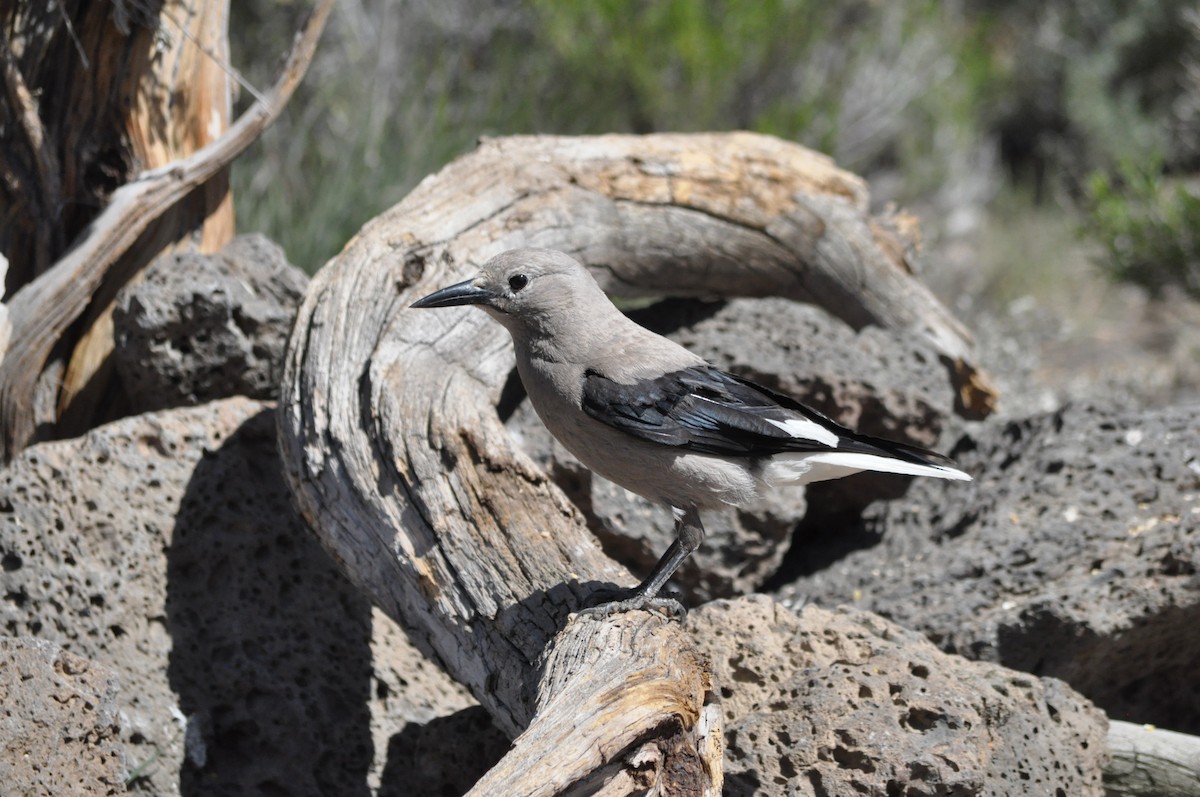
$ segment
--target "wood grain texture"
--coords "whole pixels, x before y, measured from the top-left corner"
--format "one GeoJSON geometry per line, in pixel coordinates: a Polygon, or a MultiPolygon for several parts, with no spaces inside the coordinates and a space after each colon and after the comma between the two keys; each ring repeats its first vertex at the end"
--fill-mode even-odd
{"type": "Polygon", "coordinates": [[[538,669],[543,674],[536,687],[536,704],[531,725],[516,739],[510,752],[473,787],[471,796],[499,795],[640,794],[720,795],[721,791],[721,725],[718,705],[705,701],[711,694],[709,670],[690,645],[679,646],[678,624],[657,615],[633,613],[602,620],[575,615],[551,647],[538,669]]]}
{"type": "Polygon", "coordinates": [[[1111,720],[1108,739],[1111,758],[1105,769],[1104,780],[1106,794],[1134,797],[1200,797],[1200,737],[1178,733],[1143,725],[1111,720]]]}
{"type": "Polygon", "coordinates": [[[713,724],[704,719],[707,673],[676,624],[640,611],[601,623],[566,620],[598,583],[637,581],[601,553],[578,512],[509,438],[495,409],[514,365],[508,335],[477,309],[410,310],[411,300],[468,276],[489,257],[520,245],[566,250],[588,264],[606,289],[622,295],[781,295],[817,302],[854,325],[873,323],[922,333],[971,375],[969,335],[912,276],[905,262],[916,243],[912,223],[897,215],[871,217],[864,182],[802,147],[765,136],[730,134],[577,137],[523,137],[489,140],[420,184],[404,201],[369,223],[313,280],[300,309],[288,351],[278,418],[282,460],[298,504],[328,550],[379,606],[406,625],[416,642],[473,692],[506,731],[521,739],[487,782],[495,793],[523,793],[508,779],[530,771],[546,751],[563,751],[543,764],[557,771],[550,794],[565,794],[602,780],[621,793],[685,780],[698,787],[665,793],[719,792],[719,766],[711,763],[713,724]],[[570,732],[554,711],[559,706],[587,707],[588,722],[570,732]],[[577,760],[565,753],[573,743],[595,755],[577,760]],[[693,750],[668,759],[665,749],[693,750]]]}
{"type": "MultiPolygon", "coordinates": [[[[196,191],[208,191],[207,184],[227,167],[279,114],[304,74],[332,6],[332,0],[322,0],[298,36],[280,77],[269,92],[214,141],[186,157],[145,172],[111,192],[107,204],[69,251],[20,289],[8,300],[13,337],[0,365],[0,459],[6,461],[30,442],[40,429],[54,425],[64,366],[51,360],[56,348],[73,348],[69,332],[94,301],[101,307],[110,301],[120,283],[129,278],[128,263],[140,266],[179,237],[174,225],[154,226],[157,221],[196,191]],[[143,254],[129,257],[135,247],[143,254]]],[[[218,209],[225,200],[202,205],[218,209]]],[[[81,350],[80,357],[87,359],[92,354],[81,350]]],[[[95,363],[79,366],[87,372],[95,363]]]]}
{"type": "MultiPolygon", "coordinates": [[[[149,171],[182,160],[217,140],[229,128],[234,87],[230,67],[228,36],[228,3],[224,0],[167,0],[157,11],[158,29],[146,28],[146,20],[131,29],[132,35],[120,38],[110,36],[102,53],[127,65],[112,72],[121,83],[118,96],[133,98],[128,104],[122,103],[120,121],[124,129],[113,132],[128,149],[130,163],[138,170],[149,171]]],[[[94,425],[104,406],[104,396],[112,392],[113,360],[112,313],[117,292],[127,283],[129,274],[140,272],[142,265],[177,252],[215,253],[234,237],[235,227],[228,163],[154,221],[155,234],[145,235],[107,275],[82,320],[81,331],[69,356],[59,393],[56,418],[60,434],[80,434],[94,425]]]]}

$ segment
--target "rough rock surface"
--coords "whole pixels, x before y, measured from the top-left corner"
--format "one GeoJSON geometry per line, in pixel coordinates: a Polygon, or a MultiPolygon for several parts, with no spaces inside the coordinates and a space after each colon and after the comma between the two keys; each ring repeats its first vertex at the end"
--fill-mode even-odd
{"type": "MultiPolygon", "coordinates": [[[[871,327],[857,332],[817,307],[770,298],[713,303],[690,300],[667,300],[630,314],[639,323],[671,338],[724,369],[796,397],[842,423],[872,434],[925,446],[934,446],[953,405],[952,391],[936,355],[922,343],[871,327]]],[[[675,580],[691,602],[749,592],[759,588],[779,567],[793,529],[809,508],[819,508],[806,524],[823,528],[830,513],[857,513],[873,499],[899,495],[909,480],[900,477],[863,475],[807,488],[818,499],[805,502],[805,490],[780,490],[764,497],[753,507],[706,513],[704,521],[708,535],[702,548],[682,566],[675,580]]],[[[670,512],[591,474],[548,434],[527,403],[520,404],[508,422],[510,430],[583,511],[608,552],[642,575],[648,572],[675,536],[670,512]]]]}
{"type": "Polygon", "coordinates": [[[373,672],[369,703],[375,760],[368,775],[368,784],[378,797],[410,795],[462,795],[507,752],[511,740],[492,722],[489,714],[458,684],[415,648],[401,628],[378,609],[373,609],[373,633],[371,641],[373,672]]]}
{"type": "Polygon", "coordinates": [[[0,637],[0,783],[3,794],[54,797],[65,795],[85,797],[125,795],[126,764],[124,750],[118,738],[116,696],[118,689],[118,675],[108,668],[65,651],[51,642],[27,637],[0,637]]]}
{"type": "Polygon", "coordinates": [[[977,480],[970,485],[917,481],[903,501],[875,507],[866,519],[865,536],[877,543],[791,585],[786,594],[829,604],[851,602],[924,632],[945,649],[1065,680],[1116,718],[1198,733],[1200,724],[1200,548],[1200,407],[1123,412],[1080,404],[1029,419],[986,426],[961,439],[952,453],[977,480]]]}
{"type": "Polygon", "coordinates": [[[799,616],[764,596],[711,603],[690,613],[687,623],[699,648],[712,659],[715,683],[721,685],[726,736],[726,795],[940,795],[1102,795],[1101,771],[1106,758],[1107,723],[1102,713],[1062,683],[944,654],[923,637],[869,613],[847,608],[832,612],[809,605],[799,616]]]}
{"type": "Polygon", "coordinates": [[[118,702],[134,791],[163,795],[208,793],[365,794],[384,764],[374,757],[414,736],[408,722],[424,723],[474,704],[465,693],[411,647],[390,621],[375,613],[341,573],[294,512],[279,470],[272,409],[258,402],[236,398],[199,407],[153,413],[106,425],[79,439],[31,446],[5,470],[0,488],[1,630],[10,635],[36,635],[119,671],[122,684],[118,702]]]}
{"type": "Polygon", "coordinates": [[[113,316],[116,368],[137,412],[194,404],[235,395],[272,399],[276,395],[283,350],[308,276],[288,263],[281,248],[259,234],[238,237],[215,255],[181,254],[159,260],[138,280],[119,292],[113,316]]]}

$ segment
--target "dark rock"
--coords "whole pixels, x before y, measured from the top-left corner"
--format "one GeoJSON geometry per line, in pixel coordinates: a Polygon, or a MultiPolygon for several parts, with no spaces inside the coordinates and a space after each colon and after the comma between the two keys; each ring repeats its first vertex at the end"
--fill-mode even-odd
{"type": "Polygon", "coordinates": [[[410,795],[458,795],[467,793],[480,777],[499,761],[509,749],[510,741],[493,723],[487,712],[479,705],[424,723],[411,722],[388,740],[387,765],[383,773],[377,797],[406,797],[410,795]]]}
{"type": "Polygon", "coordinates": [[[810,606],[797,616],[768,598],[757,597],[711,603],[692,612],[686,621],[700,650],[713,662],[714,681],[721,689],[726,734],[725,795],[962,795],[1101,795],[1107,728],[1104,715],[1062,683],[943,653],[922,636],[868,613],[847,608],[832,612],[810,606]]]}
{"type": "Polygon", "coordinates": [[[0,782],[6,795],[76,795],[83,797],[125,795],[126,764],[124,748],[118,737],[117,707],[118,679],[113,670],[61,649],[58,645],[41,639],[0,637],[0,782]]]}
{"type": "Polygon", "coordinates": [[[1200,410],[1190,407],[1134,412],[1073,405],[1058,412],[986,427],[962,438],[952,453],[977,480],[971,484],[918,480],[903,501],[873,506],[863,525],[878,542],[790,586],[785,594],[830,604],[848,601],[923,632],[947,650],[1067,681],[1115,717],[1195,733],[1200,731],[1200,561],[1200,410]]]}
{"type": "Polygon", "coordinates": [[[119,292],[113,316],[116,368],[136,412],[193,404],[236,395],[267,399],[276,397],[284,347],[308,277],[288,263],[282,250],[261,235],[240,236],[215,255],[181,254],[159,259],[137,280],[119,292]]]}
{"type": "Polygon", "coordinates": [[[39,635],[120,672],[123,686],[118,702],[134,790],[155,794],[210,793],[364,794],[383,766],[372,754],[411,721],[424,722],[474,704],[462,689],[418,653],[393,623],[372,609],[322,549],[293,509],[276,453],[273,410],[257,401],[233,399],[130,418],[97,429],[80,439],[33,445],[6,468],[0,488],[0,591],[9,597],[0,607],[0,628],[9,635],[39,635]]]}
{"type": "Polygon", "coordinates": [[[936,446],[944,422],[953,413],[953,392],[945,369],[934,350],[913,336],[871,326],[857,331],[817,307],[778,298],[738,299],[718,304],[678,300],[664,302],[631,315],[638,322],[668,336],[720,368],[795,398],[859,432],[926,447],[936,446]]]}

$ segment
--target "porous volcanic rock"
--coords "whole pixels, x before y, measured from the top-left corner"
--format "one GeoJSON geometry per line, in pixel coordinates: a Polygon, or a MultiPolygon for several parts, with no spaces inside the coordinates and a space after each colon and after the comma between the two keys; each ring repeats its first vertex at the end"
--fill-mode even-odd
{"type": "Polygon", "coordinates": [[[904,500],[872,507],[859,534],[875,543],[789,585],[784,594],[829,605],[846,602],[886,615],[906,627],[922,631],[946,650],[1065,680],[1116,718],[1151,723],[1191,733],[1200,732],[1200,533],[1200,408],[1192,406],[1139,411],[1119,411],[1091,405],[1072,405],[1052,413],[985,426],[962,438],[951,453],[977,480],[971,484],[916,480],[904,500]]]}
{"type": "Polygon", "coordinates": [[[726,734],[725,795],[741,796],[875,794],[924,796],[945,795],[1102,795],[1101,771],[1107,759],[1107,722],[1103,714],[1061,682],[943,653],[923,637],[871,613],[845,608],[830,612],[810,605],[797,615],[763,595],[707,604],[689,614],[687,624],[699,649],[710,658],[722,698],[726,734]]]}
{"type": "Polygon", "coordinates": [[[108,797],[125,794],[126,762],[124,749],[118,738],[116,695],[119,689],[117,675],[111,669],[68,652],[49,641],[27,637],[0,637],[0,782],[4,795],[108,797]]]}
{"type": "Polygon", "coordinates": [[[240,395],[263,399],[276,397],[284,347],[308,276],[288,263],[281,247],[258,234],[240,236],[214,255],[186,253],[161,258],[119,293],[113,315],[116,368],[135,411],[147,411],[240,395]]]}
{"type": "Polygon", "coordinates": [[[477,781],[509,751],[510,741],[495,725],[484,708],[478,705],[435,718],[422,723],[411,722],[392,737],[386,752],[386,765],[376,797],[407,797],[411,795],[459,795],[467,793],[477,781]]]}
{"type": "Polygon", "coordinates": [[[290,794],[365,794],[384,766],[375,756],[413,737],[409,723],[425,723],[474,705],[474,701],[426,658],[348,582],[293,509],[276,452],[273,408],[260,402],[237,398],[196,407],[151,413],[102,426],[82,438],[30,446],[6,469],[0,484],[0,589],[8,598],[0,607],[0,626],[8,635],[36,635],[120,672],[122,688],[117,700],[134,791],[150,794],[275,792],[290,794]]]}

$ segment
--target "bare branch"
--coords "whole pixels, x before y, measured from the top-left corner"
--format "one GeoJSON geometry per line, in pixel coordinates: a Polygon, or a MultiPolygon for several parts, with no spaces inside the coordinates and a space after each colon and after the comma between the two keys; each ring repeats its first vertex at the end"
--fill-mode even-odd
{"type": "Polygon", "coordinates": [[[283,72],[263,101],[256,102],[219,139],[185,159],[144,174],[114,191],[111,200],[80,240],[62,259],[32,282],[21,288],[9,301],[13,330],[12,345],[0,366],[0,453],[6,461],[28,443],[34,433],[33,392],[51,351],[66,329],[83,313],[107,271],[157,218],[231,162],[277,117],[305,73],[334,1],[322,0],[296,38],[283,72]]]}
{"type": "Polygon", "coordinates": [[[1110,721],[1109,746],[1112,757],[1104,773],[1105,792],[1116,797],[1200,797],[1200,737],[1193,736],[1122,721],[1110,721]]]}

